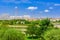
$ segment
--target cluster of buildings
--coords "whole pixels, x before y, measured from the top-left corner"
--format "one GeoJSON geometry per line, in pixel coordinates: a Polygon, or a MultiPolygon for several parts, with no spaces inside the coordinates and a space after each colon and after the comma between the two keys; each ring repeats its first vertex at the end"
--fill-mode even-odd
{"type": "Polygon", "coordinates": [[[30,20],[30,16],[29,15],[17,16],[11,16],[7,14],[2,14],[4,15],[0,15],[0,20],[6,20],[17,19],[28,19],[29,18],[30,20]]]}
{"type": "MultiPolygon", "coordinates": [[[[7,14],[2,15],[0,16],[0,20],[6,20],[17,19],[23,19],[31,21],[34,20],[40,20],[45,18],[34,18],[29,16],[29,15],[17,16],[11,16],[7,14]]],[[[60,18],[50,18],[51,21],[55,21],[58,20],[56,21],[60,20],[60,18]]]]}

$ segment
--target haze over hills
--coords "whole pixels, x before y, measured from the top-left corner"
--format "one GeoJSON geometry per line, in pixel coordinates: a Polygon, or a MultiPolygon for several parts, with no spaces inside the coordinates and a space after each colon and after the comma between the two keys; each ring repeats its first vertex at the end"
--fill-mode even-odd
{"type": "MultiPolygon", "coordinates": [[[[0,20],[6,20],[17,19],[23,19],[32,21],[33,20],[39,20],[47,18],[48,17],[40,18],[42,17],[36,18],[32,17],[29,15],[18,16],[14,15],[16,16],[11,16],[8,14],[2,14],[4,15],[0,15],[0,20]]],[[[60,20],[60,18],[50,18],[51,22],[52,21],[60,20]]]]}
{"type": "Polygon", "coordinates": [[[2,14],[4,15],[0,15],[0,20],[4,20],[15,19],[20,19],[31,18],[29,15],[17,16],[11,16],[8,14],[2,14]]]}

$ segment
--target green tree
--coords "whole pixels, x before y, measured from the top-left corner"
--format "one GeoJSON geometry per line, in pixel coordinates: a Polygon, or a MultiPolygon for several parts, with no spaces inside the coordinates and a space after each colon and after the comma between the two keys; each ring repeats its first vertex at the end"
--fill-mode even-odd
{"type": "Polygon", "coordinates": [[[36,34],[38,27],[35,25],[29,25],[27,28],[26,34],[30,36],[28,37],[32,37],[32,38],[36,36],[36,34]]]}
{"type": "Polygon", "coordinates": [[[43,36],[42,36],[44,33],[46,31],[52,28],[53,28],[53,24],[51,23],[50,19],[46,18],[48,19],[45,19],[41,20],[40,25],[40,26],[37,31],[37,34],[36,35],[44,40],[43,36]]]}

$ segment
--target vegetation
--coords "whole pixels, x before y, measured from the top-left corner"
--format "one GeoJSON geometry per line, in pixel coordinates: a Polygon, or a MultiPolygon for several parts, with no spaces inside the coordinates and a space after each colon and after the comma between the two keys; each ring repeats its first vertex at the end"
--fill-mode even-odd
{"type": "Polygon", "coordinates": [[[25,40],[25,38],[24,34],[21,33],[21,32],[14,29],[8,29],[8,31],[7,29],[2,37],[3,40],[25,40]]]}
{"type": "Polygon", "coordinates": [[[45,31],[50,30],[52,27],[53,29],[53,24],[51,23],[49,19],[43,19],[45,20],[41,20],[38,26],[37,25],[32,23],[32,25],[29,25],[26,32],[28,33],[31,38],[34,38],[32,37],[37,38],[41,38],[41,40],[44,40],[43,36],[41,35],[43,35],[45,31]]]}
{"type": "Polygon", "coordinates": [[[36,35],[38,27],[35,25],[29,25],[27,28],[26,34],[30,37],[28,38],[34,38],[35,37],[36,39],[36,35]]]}
{"type": "Polygon", "coordinates": [[[22,32],[13,28],[9,28],[9,27],[7,27],[5,25],[3,26],[2,24],[0,28],[0,40],[25,40],[25,35],[23,33],[21,33],[22,32]],[[6,28],[5,27],[6,27],[6,28]]]}
{"type": "MultiPolygon", "coordinates": [[[[47,19],[38,20],[34,21],[30,21],[22,19],[23,20],[19,19],[7,20],[0,20],[0,40],[60,40],[59,36],[60,38],[60,31],[59,33],[60,29],[60,28],[55,28],[53,24],[50,20],[50,19],[47,18],[47,19]],[[21,32],[21,30],[16,30],[18,29],[13,27],[11,28],[8,26],[11,25],[20,25],[18,26],[23,25],[25,25],[29,27],[24,27],[26,30],[27,31],[21,32]]],[[[23,26],[21,26],[22,27],[23,29],[23,26]]],[[[19,29],[19,27],[17,28],[19,29]]],[[[20,27],[20,29],[21,29],[21,28],[20,27]]]]}
{"type": "Polygon", "coordinates": [[[45,40],[60,40],[60,29],[53,29],[51,30],[50,30],[44,33],[44,36],[45,40]]]}

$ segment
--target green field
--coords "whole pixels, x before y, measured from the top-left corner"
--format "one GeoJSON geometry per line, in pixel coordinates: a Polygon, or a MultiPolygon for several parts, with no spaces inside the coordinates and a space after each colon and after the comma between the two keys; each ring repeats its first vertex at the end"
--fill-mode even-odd
{"type": "Polygon", "coordinates": [[[59,28],[60,27],[59,24],[57,25],[58,22],[57,23],[54,23],[48,19],[43,19],[43,20],[36,20],[36,21],[27,21],[27,20],[0,20],[0,38],[1,40],[55,40],[56,39],[56,40],[60,40],[60,28],[59,28]],[[21,23],[23,21],[23,23],[21,23]],[[19,22],[17,23],[17,22],[19,22]],[[55,27],[56,26],[56,27],[55,27]],[[59,26],[59,27],[58,26],[59,26]]]}

